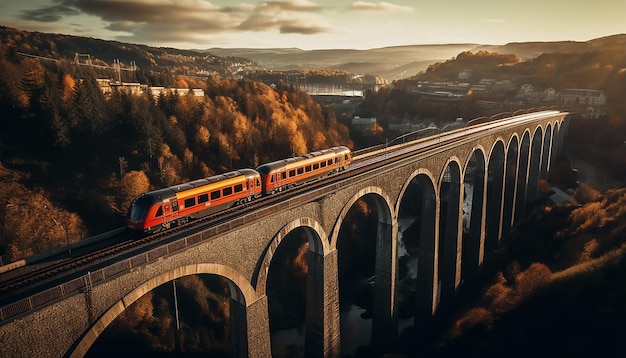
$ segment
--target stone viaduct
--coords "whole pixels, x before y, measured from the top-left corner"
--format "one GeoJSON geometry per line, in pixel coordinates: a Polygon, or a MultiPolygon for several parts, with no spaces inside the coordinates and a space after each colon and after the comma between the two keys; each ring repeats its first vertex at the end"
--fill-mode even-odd
{"type": "MultiPolygon", "coordinates": [[[[400,239],[417,241],[414,313],[414,326],[425,324],[452,301],[463,281],[477,273],[484,261],[524,212],[525,204],[537,197],[538,185],[553,165],[566,131],[567,112],[545,111],[531,116],[510,117],[501,121],[507,125],[481,131],[470,136],[397,160],[387,160],[386,149],[362,155],[356,159],[378,161],[382,164],[368,171],[308,192],[299,197],[283,201],[281,205],[246,212],[236,219],[205,229],[186,232],[167,244],[94,270],[45,293],[49,297],[62,290],[54,299],[41,298],[44,293],[28,298],[31,309],[12,316],[10,307],[3,307],[0,313],[0,356],[82,357],[110,323],[132,303],[156,287],[187,275],[206,274],[217,275],[227,280],[230,286],[232,355],[238,357],[271,357],[267,287],[268,274],[274,255],[284,239],[296,229],[304,232],[309,243],[305,337],[306,356],[339,356],[341,351],[338,267],[341,255],[338,242],[346,215],[358,201],[365,201],[377,218],[376,250],[371,335],[373,344],[391,343],[398,333],[397,293],[400,239]],[[418,230],[409,235],[398,223],[409,218],[418,230]],[[47,303],[35,305],[43,299],[47,303]]],[[[440,134],[440,139],[455,132],[440,134]]]]}

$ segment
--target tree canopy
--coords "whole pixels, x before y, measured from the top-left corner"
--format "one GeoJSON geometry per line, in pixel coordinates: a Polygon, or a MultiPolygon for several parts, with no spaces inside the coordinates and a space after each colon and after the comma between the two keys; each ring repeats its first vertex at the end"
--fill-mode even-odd
{"type": "MultiPolygon", "coordinates": [[[[0,48],[0,104],[5,114],[0,120],[0,161],[7,169],[26,172],[30,187],[41,189],[54,205],[77,212],[90,227],[104,220],[116,220],[125,212],[131,197],[140,191],[163,187],[229,170],[254,167],[262,163],[338,145],[351,145],[348,129],[304,92],[286,88],[274,89],[260,82],[214,75],[201,78],[175,76],[169,81],[178,88],[203,89],[204,95],[170,93],[153,97],[151,93],[138,93],[116,88],[105,94],[97,79],[110,77],[105,71],[63,62],[42,62],[0,48]]],[[[156,82],[161,75],[155,75],[149,82],[156,82]]]]}

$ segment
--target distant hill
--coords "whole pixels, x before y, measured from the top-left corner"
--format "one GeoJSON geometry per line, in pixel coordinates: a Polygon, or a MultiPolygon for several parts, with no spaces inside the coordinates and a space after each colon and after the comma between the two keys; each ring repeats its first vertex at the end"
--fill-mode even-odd
{"type": "Polygon", "coordinates": [[[333,50],[304,50],[296,48],[271,48],[267,49],[253,48],[212,48],[205,51],[220,56],[231,56],[250,59],[266,69],[279,71],[310,69],[320,70],[329,69],[338,69],[361,75],[378,75],[389,80],[396,80],[411,77],[425,70],[433,63],[445,61],[457,56],[461,52],[469,51],[473,52],[484,51],[506,54],[513,54],[523,60],[529,60],[537,57],[545,53],[566,53],[579,54],[609,47],[626,49],[626,34],[620,34],[583,42],[567,41],[510,43],[503,45],[465,44],[418,45],[387,47],[364,50],[341,49],[333,50]]]}
{"type": "Polygon", "coordinates": [[[212,48],[205,51],[218,56],[230,56],[248,58],[268,70],[281,70],[279,71],[310,69],[314,70],[337,69],[345,70],[360,75],[379,75],[389,80],[394,80],[412,76],[425,69],[431,64],[449,59],[464,51],[470,51],[482,45],[475,44],[446,44],[444,45],[418,45],[387,47],[364,50],[342,49],[310,50],[304,50],[296,48],[271,48],[267,49],[253,48],[212,48]]]}
{"type": "Polygon", "coordinates": [[[626,47],[626,34],[619,34],[591,40],[585,42],[567,41],[543,42],[536,42],[510,43],[498,46],[492,45],[483,45],[474,49],[474,51],[481,51],[495,52],[503,54],[514,54],[523,60],[527,60],[535,58],[545,53],[554,53],[563,54],[567,53],[574,54],[589,52],[600,49],[605,51],[612,48],[624,50],[626,47]]]}
{"type": "Polygon", "coordinates": [[[476,52],[485,51],[503,54],[513,54],[523,60],[529,60],[547,53],[569,53],[576,54],[593,51],[600,48],[605,49],[609,46],[622,49],[626,48],[626,34],[613,35],[584,42],[567,41],[510,43],[503,45],[493,45],[468,43],[395,46],[363,50],[343,49],[305,50],[297,48],[214,48],[198,50],[186,50],[156,47],[66,35],[23,31],[0,25],[0,42],[5,48],[32,55],[73,61],[76,54],[89,54],[94,64],[113,66],[114,60],[119,60],[122,67],[127,67],[132,63],[144,70],[190,75],[212,72],[225,76],[258,70],[288,71],[293,70],[344,70],[357,75],[375,75],[391,80],[408,78],[426,70],[432,64],[449,60],[466,51],[476,52]]]}
{"type": "Polygon", "coordinates": [[[163,72],[174,74],[194,75],[210,72],[225,76],[229,76],[242,69],[253,70],[259,67],[248,59],[231,57],[225,58],[191,50],[183,50],[172,48],[151,47],[146,45],[132,44],[84,37],[24,31],[0,25],[0,43],[5,49],[28,55],[55,60],[75,61],[76,55],[80,54],[78,60],[84,64],[88,57],[93,65],[113,67],[115,61],[119,61],[121,68],[130,68],[132,63],[139,69],[147,71],[163,72]]]}

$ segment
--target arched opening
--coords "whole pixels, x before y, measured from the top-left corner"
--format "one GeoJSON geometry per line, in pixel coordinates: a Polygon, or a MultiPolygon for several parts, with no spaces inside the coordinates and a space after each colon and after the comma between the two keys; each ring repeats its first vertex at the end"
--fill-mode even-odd
{"type": "Polygon", "coordinates": [[[420,331],[427,329],[434,311],[435,248],[436,198],[435,188],[431,177],[426,173],[421,173],[413,177],[406,186],[401,196],[398,215],[398,244],[397,265],[398,269],[397,300],[398,321],[400,336],[407,329],[411,327],[415,330],[420,331]]]}
{"type": "Polygon", "coordinates": [[[440,202],[439,228],[438,265],[439,290],[438,297],[439,305],[440,309],[445,309],[453,303],[457,287],[460,281],[460,275],[458,262],[460,247],[459,232],[460,214],[460,192],[461,188],[460,181],[461,177],[460,170],[458,163],[454,161],[450,161],[446,167],[442,175],[439,188],[440,202]]]}
{"type": "Polygon", "coordinates": [[[199,354],[220,357],[247,357],[246,308],[242,293],[233,282],[226,278],[215,274],[196,274],[179,277],[161,284],[149,290],[138,298],[118,315],[100,334],[90,347],[85,357],[101,357],[143,355],[170,357],[199,354]]]}
{"type": "Polygon", "coordinates": [[[541,161],[540,180],[544,181],[547,180],[548,174],[549,169],[550,171],[550,160],[552,137],[553,137],[551,124],[548,124],[544,135],[543,142],[543,146],[542,150],[541,161]]]}
{"type": "Polygon", "coordinates": [[[488,257],[498,246],[500,235],[503,192],[504,166],[504,146],[501,141],[497,141],[494,145],[489,157],[486,200],[486,226],[485,249],[485,255],[488,257]]]}
{"type": "Polygon", "coordinates": [[[531,150],[529,166],[529,170],[527,188],[526,200],[525,205],[526,205],[534,201],[537,196],[538,191],[539,177],[541,166],[543,136],[541,127],[537,127],[533,136],[532,142],[530,150],[531,150]]]}
{"type": "Polygon", "coordinates": [[[527,187],[530,150],[530,137],[528,132],[526,131],[523,135],[520,148],[518,174],[515,199],[514,220],[514,224],[518,222],[523,216],[525,212],[525,207],[527,187]]]}
{"type": "Polygon", "coordinates": [[[515,196],[516,182],[518,174],[518,148],[519,144],[517,136],[513,136],[510,141],[508,146],[506,158],[505,184],[503,213],[502,220],[502,237],[506,237],[510,232],[513,222],[513,213],[515,196]]]}
{"type": "Polygon", "coordinates": [[[477,271],[483,260],[481,239],[483,239],[482,234],[484,192],[485,170],[485,162],[484,153],[479,150],[474,150],[466,165],[463,183],[462,234],[461,282],[470,280],[476,275],[477,271]]]}
{"type": "Polygon", "coordinates": [[[390,344],[396,334],[393,328],[393,288],[395,271],[392,262],[395,246],[392,240],[392,222],[388,201],[377,193],[365,193],[353,202],[343,219],[337,237],[340,320],[341,348],[341,355],[356,355],[365,350],[390,344]]]}
{"type": "Polygon", "coordinates": [[[553,126],[553,130],[552,134],[550,150],[550,169],[548,170],[552,170],[556,164],[556,162],[560,153],[559,152],[558,147],[559,149],[559,143],[560,129],[559,122],[555,122],[553,126]]]}
{"type": "Polygon", "coordinates": [[[324,280],[323,269],[323,252],[317,252],[322,240],[313,228],[306,226],[294,227],[281,239],[271,259],[267,276],[266,293],[268,300],[269,321],[272,356],[296,356],[304,351],[315,356],[315,352],[323,352],[323,284],[324,280]]]}

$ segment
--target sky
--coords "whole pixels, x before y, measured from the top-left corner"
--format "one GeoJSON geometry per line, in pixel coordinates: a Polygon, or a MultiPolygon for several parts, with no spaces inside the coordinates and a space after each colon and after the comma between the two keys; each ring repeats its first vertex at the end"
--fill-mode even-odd
{"type": "Polygon", "coordinates": [[[0,25],[26,30],[88,37],[161,47],[172,47],[181,49],[234,48],[298,48],[306,50],[319,49],[366,49],[404,45],[427,44],[466,43],[498,45],[514,42],[545,41],[585,41],[606,36],[626,33],[626,0],[476,0],[399,0],[379,1],[329,0],[276,0],[270,1],[234,0],[2,0],[0,4],[0,25]]]}

